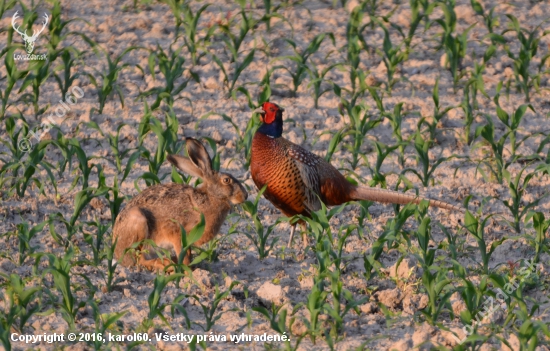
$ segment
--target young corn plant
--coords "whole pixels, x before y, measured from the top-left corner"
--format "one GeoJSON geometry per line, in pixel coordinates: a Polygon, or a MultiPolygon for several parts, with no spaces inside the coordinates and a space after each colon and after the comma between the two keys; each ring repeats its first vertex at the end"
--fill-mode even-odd
{"type": "Polygon", "coordinates": [[[99,71],[94,68],[96,74],[87,74],[91,82],[96,88],[98,96],[99,107],[96,111],[100,114],[102,114],[106,102],[109,96],[113,94],[118,95],[122,107],[124,107],[124,95],[120,86],[117,81],[120,73],[122,71],[126,68],[132,65],[128,63],[121,63],[125,55],[134,50],[141,49],[140,47],[132,46],[123,51],[121,54],[113,58],[104,50],[100,48],[107,60],[107,64],[104,70],[99,71]],[[101,77],[100,81],[95,77],[101,77]]]}
{"type": "Polygon", "coordinates": [[[5,66],[6,70],[6,76],[1,78],[0,77],[0,81],[6,79],[5,88],[0,91],[1,108],[0,111],[0,121],[4,119],[7,108],[10,106],[10,101],[9,97],[17,82],[22,79],[26,78],[30,71],[29,69],[18,69],[18,68],[14,61],[14,52],[17,48],[12,48],[7,51],[4,61],[5,66]]]}
{"type": "MultiPolygon", "coordinates": [[[[529,68],[533,59],[536,55],[542,38],[550,33],[550,30],[546,30],[539,34],[539,30],[543,23],[540,24],[531,31],[521,27],[517,18],[510,14],[505,15],[510,19],[509,28],[503,32],[503,34],[509,31],[515,32],[520,45],[519,52],[515,54],[506,46],[507,55],[513,60],[513,67],[516,86],[524,93],[526,102],[530,102],[531,95],[530,97],[531,88],[534,87],[538,90],[539,80],[540,78],[530,73],[529,68]]],[[[544,60],[548,59],[547,55],[544,60]]],[[[542,61],[541,65],[545,63],[542,61]]]]}
{"type": "Polygon", "coordinates": [[[18,239],[19,243],[19,265],[22,265],[27,257],[35,252],[36,247],[31,246],[31,240],[40,232],[41,232],[46,225],[50,221],[44,221],[36,225],[29,229],[29,223],[25,221],[21,223],[16,225],[16,235],[18,239]]]}
{"type": "Polygon", "coordinates": [[[48,289],[46,290],[52,300],[66,322],[70,330],[76,330],[76,316],[79,310],[86,306],[86,302],[77,300],[72,292],[71,279],[71,272],[72,265],[71,261],[74,255],[74,251],[71,246],[65,253],[65,256],[61,258],[57,257],[53,254],[39,254],[46,256],[49,262],[49,266],[44,272],[44,274],[50,274],[53,279],[54,287],[60,295],[59,297],[55,295],[48,289]]]}
{"type": "Polygon", "coordinates": [[[399,144],[390,146],[376,141],[373,141],[377,155],[376,162],[373,168],[369,166],[372,175],[371,179],[368,183],[370,187],[374,187],[380,184],[382,188],[387,188],[386,175],[381,172],[381,168],[385,159],[394,151],[399,147],[399,144]]]}
{"type": "Polygon", "coordinates": [[[487,14],[482,5],[479,1],[475,0],[470,0],[471,5],[475,13],[483,17],[483,21],[490,35],[491,40],[493,44],[497,44],[493,38],[495,35],[495,30],[500,24],[499,18],[494,13],[496,6],[491,8],[487,14]]]}
{"type": "MultiPolygon", "coordinates": [[[[199,123],[201,120],[206,119],[212,116],[217,115],[221,117],[225,122],[229,122],[235,131],[236,135],[236,139],[235,152],[238,154],[244,152],[244,168],[248,169],[250,164],[251,150],[251,145],[253,137],[256,131],[260,124],[257,114],[254,114],[254,116],[248,120],[245,130],[241,130],[231,117],[223,113],[218,113],[210,112],[202,116],[201,116],[195,125],[195,129],[198,129],[199,123]]],[[[264,102],[257,104],[260,106],[264,102]]]]}
{"type": "Polygon", "coordinates": [[[314,345],[316,343],[316,339],[322,332],[322,324],[319,319],[322,312],[328,296],[329,292],[325,290],[326,284],[325,280],[323,278],[315,277],[313,286],[310,293],[307,298],[306,307],[309,313],[309,320],[303,320],[308,330],[307,333],[314,345]]]}
{"type": "Polygon", "coordinates": [[[164,78],[165,86],[152,88],[140,94],[140,97],[156,96],[155,102],[151,106],[151,110],[157,109],[163,100],[172,109],[176,97],[180,94],[182,90],[186,88],[192,78],[198,83],[200,78],[189,70],[189,77],[181,79],[186,70],[184,67],[185,59],[181,54],[182,47],[175,51],[170,47],[167,54],[158,44],[157,49],[151,52],[149,58],[149,68],[152,78],[156,80],[155,69],[157,66],[164,78]]]}
{"type": "Polygon", "coordinates": [[[242,61],[243,62],[234,61],[234,71],[230,79],[230,76],[226,70],[223,63],[216,55],[212,55],[213,60],[219,67],[224,76],[224,83],[228,91],[228,96],[232,96],[236,84],[242,72],[250,65],[254,58],[255,52],[253,48],[249,53],[242,61]]]}
{"type": "Polygon", "coordinates": [[[380,20],[379,22],[379,26],[384,30],[383,50],[381,51],[377,49],[379,56],[381,56],[386,67],[387,80],[386,85],[387,90],[391,97],[391,92],[395,84],[398,80],[394,78],[397,67],[401,64],[407,59],[408,53],[405,49],[402,48],[403,44],[398,45],[394,45],[391,40],[389,31],[380,20]]]}
{"type": "Polygon", "coordinates": [[[20,99],[22,102],[29,101],[31,102],[34,110],[35,118],[44,113],[49,108],[49,104],[41,109],[38,104],[40,93],[40,88],[50,76],[50,61],[40,60],[42,61],[31,61],[29,68],[30,73],[26,76],[18,92],[20,95],[28,86],[32,86],[32,93],[26,93],[22,95],[20,99]]]}
{"type": "Polygon", "coordinates": [[[162,293],[170,282],[171,282],[184,276],[180,273],[176,273],[169,276],[163,275],[157,275],[153,283],[153,289],[149,295],[148,300],[149,311],[146,318],[143,321],[141,326],[143,330],[147,330],[154,325],[153,322],[154,318],[158,316],[168,327],[170,325],[165,317],[163,312],[167,304],[161,303],[161,299],[162,293]]]}
{"type": "Polygon", "coordinates": [[[437,128],[439,124],[443,118],[454,106],[449,106],[445,108],[441,108],[439,97],[439,83],[440,77],[438,77],[434,86],[432,93],[432,97],[434,105],[434,111],[430,122],[426,117],[421,118],[418,124],[418,130],[423,124],[427,126],[430,136],[430,140],[436,140],[436,136],[437,128]]]}
{"type": "Polygon", "coordinates": [[[516,151],[519,146],[530,136],[526,136],[525,138],[518,142],[517,137],[518,130],[522,120],[529,107],[533,113],[535,111],[532,105],[528,105],[524,104],[520,106],[515,110],[513,114],[509,114],[501,108],[499,102],[500,93],[500,89],[502,86],[501,82],[497,87],[497,93],[494,98],[495,105],[497,106],[497,116],[501,122],[505,125],[510,139],[511,152],[511,156],[512,162],[516,160],[516,151]]]}
{"type": "Polygon", "coordinates": [[[139,144],[139,150],[141,150],[141,156],[147,160],[149,164],[149,172],[141,176],[149,186],[155,183],[160,183],[158,176],[161,167],[166,159],[166,153],[177,154],[184,143],[178,137],[179,122],[172,109],[165,113],[165,127],[163,127],[161,122],[153,116],[151,111],[145,102],[145,112],[138,128],[139,144]],[[158,139],[156,152],[152,156],[151,152],[142,146],[144,140],[146,136],[151,130],[158,139]]]}
{"type": "MultiPolygon", "coordinates": [[[[31,317],[37,313],[40,309],[40,304],[37,300],[36,294],[42,290],[40,287],[36,286],[27,287],[26,284],[19,275],[13,274],[8,275],[0,274],[9,284],[5,291],[8,297],[6,305],[4,307],[6,312],[6,320],[11,320],[11,326],[20,333],[24,333],[25,326],[31,317]],[[17,323],[14,322],[18,319],[17,323]]],[[[4,343],[4,347],[8,348],[6,347],[6,343],[4,343]]],[[[0,318],[0,325],[2,324],[0,318]]]]}
{"type": "Polygon", "coordinates": [[[449,69],[452,76],[455,90],[461,75],[459,71],[462,69],[462,61],[466,54],[468,39],[468,33],[475,25],[475,23],[468,27],[464,32],[455,34],[456,30],[457,18],[456,13],[454,8],[455,4],[455,0],[448,0],[436,3],[442,10],[444,14],[444,18],[435,20],[439,24],[440,24],[443,29],[441,44],[445,51],[447,64],[449,65],[449,69]]]}
{"type": "Polygon", "coordinates": [[[392,128],[392,136],[396,139],[398,147],[397,149],[399,150],[398,159],[399,164],[403,167],[405,164],[405,149],[410,140],[404,140],[402,134],[401,127],[403,119],[402,110],[403,102],[399,103],[394,106],[393,112],[385,112],[380,98],[376,94],[372,89],[371,93],[377,102],[377,104],[381,110],[381,115],[389,120],[390,124],[392,128]]]}
{"type": "Polygon", "coordinates": [[[366,138],[367,133],[373,129],[382,122],[382,118],[376,118],[367,111],[367,106],[360,104],[352,108],[349,114],[350,124],[342,136],[343,137],[350,135],[353,141],[351,145],[347,146],[347,149],[351,152],[352,160],[350,161],[351,169],[355,170],[360,160],[364,155],[361,149],[366,138]]]}
{"type": "Polygon", "coordinates": [[[99,350],[104,349],[104,344],[106,340],[106,335],[108,330],[112,330],[116,326],[116,322],[120,320],[122,317],[128,313],[128,311],[117,312],[107,313],[101,313],[98,304],[93,300],[88,301],[88,302],[92,309],[92,313],[95,324],[94,329],[95,336],[92,341],[87,342],[92,345],[95,350],[99,350]]]}
{"type": "Polygon", "coordinates": [[[266,229],[259,218],[258,211],[258,203],[263,193],[267,188],[267,184],[259,192],[254,202],[246,201],[241,205],[243,209],[252,219],[254,226],[255,235],[251,234],[247,231],[243,233],[250,239],[256,248],[260,259],[266,258],[275,246],[279,239],[278,237],[272,238],[270,241],[269,238],[276,225],[281,222],[280,220],[266,229]]]}
{"type": "Polygon", "coordinates": [[[69,88],[73,85],[74,81],[80,77],[80,73],[76,72],[73,74],[70,73],[76,71],[74,68],[75,62],[80,54],[74,49],[71,47],[69,48],[64,48],[60,56],[63,62],[63,63],[58,66],[54,68],[54,77],[59,87],[61,92],[61,96],[65,97],[65,100],[67,100],[68,92],[69,88]],[[75,57],[71,56],[71,52],[76,52],[75,57]],[[62,74],[58,74],[58,72],[62,72],[62,74]]]}
{"type": "Polygon", "coordinates": [[[491,256],[494,252],[497,247],[501,245],[506,238],[502,238],[498,240],[492,242],[491,246],[488,250],[485,238],[485,228],[489,219],[493,216],[492,215],[486,216],[480,223],[479,219],[466,209],[465,219],[464,221],[466,230],[472,235],[478,244],[478,248],[480,252],[482,260],[481,264],[482,268],[484,274],[489,275],[489,263],[491,256]]]}
{"type": "Polygon", "coordinates": [[[215,294],[210,304],[203,304],[198,296],[194,295],[190,296],[191,298],[195,299],[200,306],[203,312],[205,320],[205,325],[195,322],[192,323],[198,326],[206,332],[210,331],[217,321],[221,318],[223,313],[219,312],[216,314],[219,304],[228,297],[236,285],[241,283],[237,281],[232,281],[229,287],[225,291],[221,292],[218,285],[215,286],[215,294]]]}
{"type": "Polygon", "coordinates": [[[237,0],[237,2],[241,8],[238,14],[227,22],[218,24],[218,26],[222,33],[222,39],[226,44],[226,49],[230,51],[231,62],[237,62],[240,55],[239,51],[242,43],[248,34],[257,24],[258,20],[254,20],[251,14],[247,14],[246,6],[247,0],[237,0]],[[241,17],[239,32],[237,35],[232,32],[233,24],[237,16],[241,17]]]}
{"type": "Polygon", "coordinates": [[[515,229],[517,233],[521,233],[521,226],[520,226],[522,219],[528,212],[532,208],[538,205],[538,203],[542,200],[544,196],[537,199],[527,204],[523,204],[522,198],[525,193],[531,178],[536,175],[536,171],[528,174],[522,179],[523,173],[528,166],[526,166],[514,177],[512,177],[508,171],[504,171],[504,178],[508,186],[510,195],[510,199],[502,202],[510,211],[513,217],[513,223],[510,225],[515,229]]]}
{"type": "Polygon", "coordinates": [[[486,125],[477,127],[475,132],[476,137],[481,135],[484,140],[489,144],[493,153],[493,157],[482,161],[482,163],[486,165],[490,171],[494,176],[500,185],[504,179],[504,174],[510,163],[504,160],[504,146],[510,132],[506,133],[497,140],[495,136],[495,129],[491,117],[486,117],[487,123],[486,125]]]}
{"type": "Polygon", "coordinates": [[[544,214],[541,212],[532,213],[526,217],[527,221],[529,216],[532,216],[533,227],[536,232],[534,238],[530,236],[527,239],[530,241],[531,245],[535,247],[535,255],[533,259],[534,263],[539,263],[540,259],[540,256],[543,251],[548,253],[548,240],[547,238],[548,230],[550,227],[550,219],[546,221],[544,214]]]}
{"type": "Polygon", "coordinates": [[[295,54],[291,56],[282,56],[277,58],[276,60],[289,60],[295,63],[296,67],[293,69],[286,66],[277,66],[274,68],[286,70],[292,78],[293,85],[292,94],[295,97],[299,87],[302,83],[308,71],[308,66],[307,62],[310,56],[319,50],[323,41],[327,35],[331,38],[333,43],[335,42],[334,35],[331,33],[323,33],[316,36],[309,44],[306,48],[300,51],[294,41],[290,39],[284,39],[292,48],[295,54]]]}
{"type": "Polygon", "coordinates": [[[317,65],[310,60],[310,64],[308,65],[306,69],[309,76],[309,81],[308,88],[312,87],[313,91],[314,105],[317,110],[318,108],[318,102],[321,96],[328,92],[332,90],[331,85],[323,89],[323,84],[326,80],[325,78],[327,74],[337,67],[341,67],[341,63],[332,64],[328,66],[321,70],[318,69],[317,65]]]}
{"type": "Polygon", "coordinates": [[[198,24],[199,21],[203,12],[208,8],[209,4],[205,4],[194,13],[192,11],[190,4],[179,4],[179,0],[166,0],[166,2],[170,7],[176,19],[175,37],[174,41],[178,39],[180,29],[183,25],[184,32],[183,41],[184,39],[184,44],[191,57],[191,61],[193,65],[199,64],[200,59],[205,56],[207,51],[206,49],[209,44],[210,39],[214,33],[216,27],[212,26],[206,30],[203,37],[199,37],[198,24]]]}
{"type": "Polygon", "coordinates": [[[421,172],[411,168],[403,169],[402,174],[409,172],[411,172],[417,176],[422,183],[424,187],[428,187],[430,180],[433,186],[434,182],[433,174],[438,166],[447,161],[453,158],[457,157],[457,155],[452,155],[448,157],[441,157],[436,160],[430,168],[429,147],[432,141],[426,140],[419,131],[417,131],[414,144],[417,155],[417,161],[421,166],[421,172]]]}
{"type": "Polygon", "coordinates": [[[341,272],[337,269],[332,272],[326,272],[327,277],[330,282],[330,289],[331,303],[325,303],[323,307],[324,311],[331,317],[332,324],[330,332],[330,336],[337,341],[339,335],[342,333],[344,324],[344,318],[350,310],[354,310],[359,315],[359,306],[365,303],[369,299],[366,297],[356,301],[351,292],[343,287],[341,276],[341,272]]]}

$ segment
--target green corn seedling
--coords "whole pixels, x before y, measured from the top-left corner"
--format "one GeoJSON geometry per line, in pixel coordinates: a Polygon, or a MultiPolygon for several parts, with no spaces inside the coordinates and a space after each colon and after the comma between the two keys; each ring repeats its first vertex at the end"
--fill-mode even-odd
{"type": "Polygon", "coordinates": [[[538,91],[538,86],[533,84],[536,83],[536,79],[531,75],[529,69],[532,59],[536,56],[541,39],[546,35],[550,34],[550,30],[545,30],[539,36],[539,30],[542,24],[540,24],[531,31],[521,27],[516,17],[510,14],[505,15],[509,18],[510,22],[509,24],[510,28],[504,31],[503,34],[509,31],[515,32],[520,45],[519,51],[516,56],[507,46],[506,48],[507,54],[514,62],[513,67],[516,84],[520,90],[524,93],[526,102],[530,102],[530,89],[533,85],[538,91]]]}
{"type": "Polygon", "coordinates": [[[543,251],[547,251],[548,247],[548,243],[547,234],[550,227],[550,220],[545,220],[545,215],[541,212],[537,212],[532,214],[532,218],[533,226],[536,232],[535,238],[529,238],[535,248],[535,255],[533,259],[534,263],[539,263],[540,259],[540,256],[543,251]]]}
{"type": "Polygon", "coordinates": [[[222,317],[222,313],[220,312],[216,314],[218,307],[222,300],[226,299],[236,285],[241,283],[237,281],[233,281],[230,285],[225,291],[221,292],[218,285],[215,286],[215,294],[213,300],[210,304],[206,305],[201,302],[199,297],[195,295],[191,296],[191,298],[195,299],[200,305],[204,315],[205,321],[205,325],[195,322],[192,323],[202,328],[204,332],[210,331],[217,321],[222,317]]]}
{"type": "Polygon", "coordinates": [[[348,148],[352,155],[351,168],[355,169],[360,161],[360,157],[364,154],[361,150],[362,145],[366,138],[367,133],[373,129],[382,122],[382,118],[374,118],[367,110],[367,106],[360,104],[362,105],[357,105],[352,108],[349,114],[350,122],[350,126],[344,136],[349,135],[353,138],[353,143],[348,148]]]}
{"type": "Polygon", "coordinates": [[[43,108],[39,108],[38,104],[40,93],[40,86],[44,84],[50,75],[50,65],[49,61],[32,61],[32,64],[29,65],[29,69],[30,73],[25,78],[18,92],[20,94],[30,85],[32,88],[32,94],[28,93],[22,95],[20,99],[22,101],[29,100],[32,104],[34,109],[35,117],[43,113],[48,109],[49,105],[43,108]]]}
{"type": "Polygon", "coordinates": [[[487,160],[481,162],[486,165],[495,177],[498,183],[502,183],[504,177],[504,173],[510,164],[509,162],[505,162],[504,157],[504,146],[510,132],[506,133],[497,140],[496,141],[495,134],[494,125],[491,118],[487,117],[486,119],[488,123],[486,125],[477,127],[475,135],[477,136],[481,135],[490,146],[493,153],[493,157],[487,160]]]}
{"type": "Polygon", "coordinates": [[[4,60],[6,71],[6,76],[1,78],[6,79],[6,83],[5,88],[0,91],[0,99],[2,104],[0,112],[0,120],[4,119],[6,110],[10,104],[9,103],[9,97],[18,80],[25,79],[29,72],[29,69],[18,70],[16,63],[15,65],[13,54],[16,48],[12,48],[6,52],[6,56],[4,60]]]}
{"type": "Polygon", "coordinates": [[[341,67],[341,63],[332,64],[321,70],[319,70],[315,64],[310,60],[310,64],[306,68],[310,81],[307,88],[313,87],[314,106],[318,110],[318,102],[320,97],[331,90],[330,86],[323,89],[323,83],[327,74],[331,72],[335,67],[341,67]]]}
{"type": "Polygon", "coordinates": [[[368,166],[372,174],[371,179],[368,183],[370,187],[374,187],[380,184],[382,188],[387,188],[386,177],[381,171],[381,168],[385,159],[387,158],[387,156],[397,149],[401,145],[386,145],[377,141],[373,141],[377,155],[376,162],[374,168],[368,166]]]}
{"type": "Polygon", "coordinates": [[[482,268],[484,274],[489,274],[489,264],[490,258],[494,251],[505,239],[504,238],[494,241],[488,251],[487,246],[485,239],[485,229],[487,222],[492,216],[492,215],[487,216],[481,221],[470,212],[466,209],[465,220],[464,222],[466,230],[474,237],[478,245],[482,260],[482,268]]]}
{"type": "Polygon", "coordinates": [[[435,21],[440,24],[444,31],[442,35],[441,46],[444,48],[452,77],[455,89],[455,91],[461,75],[458,71],[462,69],[462,60],[465,57],[468,43],[468,33],[475,25],[475,23],[468,27],[464,32],[455,34],[457,21],[457,17],[454,8],[454,0],[448,0],[436,3],[442,10],[444,14],[444,18],[435,21]]]}
{"type": "Polygon", "coordinates": [[[522,174],[528,166],[525,166],[513,179],[508,171],[504,171],[504,178],[508,186],[510,195],[510,199],[502,202],[510,211],[513,217],[512,227],[519,233],[521,232],[521,221],[524,216],[544,198],[544,196],[537,199],[527,204],[523,204],[522,198],[533,176],[535,176],[536,172],[528,173],[522,180],[522,174]]]}
{"type": "Polygon", "coordinates": [[[119,98],[122,107],[124,107],[124,95],[121,88],[117,82],[118,80],[119,73],[126,68],[132,65],[128,63],[121,63],[125,55],[134,50],[141,49],[140,47],[132,46],[123,51],[121,54],[113,58],[104,50],[100,48],[107,60],[107,64],[104,70],[100,71],[96,70],[95,74],[87,74],[91,82],[96,88],[98,96],[99,107],[96,111],[100,114],[102,114],[107,98],[113,94],[117,94],[119,98]],[[100,83],[95,77],[101,77],[100,83]]]}
{"type": "Polygon", "coordinates": [[[424,124],[427,126],[430,136],[430,140],[436,140],[436,133],[438,124],[440,123],[442,119],[454,106],[449,106],[445,108],[441,108],[439,97],[439,83],[440,77],[438,77],[434,86],[432,93],[432,97],[434,104],[434,110],[431,121],[424,117],[420,119],[418,125],[418,129],[420,129],[421,125],[424,124]]]}
{"type": "Polygon", "coordinates": [[[95,322],[94,330],[95,336],[89,343],[94,347],[94,350],[100,350],[104,348],[104,344],[106,340],[106,332],[111,329],[122,317],[128,313],[128,311],[117,312],[107,313],[101,313],[99,307],[95,301],[91,300],[87,303],[89,303],[92,309],[93,318],[95,322]]]}
{"type": "Polygon", "coordinates": [[[242,72],[252,63],[255,53],[254,49],[249,52],[249,54],[239,63],[236,59],[234,62],[234,72],[231,78],[229,76],[222,62],[216,55],[212,55],[213,60],[219,67],[224,76],[224,83],[228,89],[228,96],[232,96],[233,91],[235,87],[237,81],[242,72]]]}
{"type": "Polygon", "coordinates": [[[54,70],[54,77],[57,82],[61,92],[61,96],[65,97],[67,100],[68,91],[76,79],[80,77],[80,73],[77,72],[71,75],[71,71],[74,71],[73,65],[74,65],[77,58],[80,54],[76,50],[72,48],[66,48],[62,50],[61,57],[63,64],[58,66],[54,70]],[[76,51],[76,57],[72,58],[71,51],[76,51]],[[62,75],[56,74],[61,70],[62,75]]]}
{"type": "Polygon", "coordinates": [[[335,42],[334,35],[331,33],[323,33],[318,35],[311,41],[307,47],[300,52],[297,48],[297,44],[291,39],[284,39],[292,48],[295,54],[291,56],[282,56],[277,58],[277,60],[289,60],[297,64],[294,70],[286,66],[276,66],[275,69],[284,69],[291,75],[293,84],[292,95],[296,96],[297,91],[308,71],[308,66],[307,62],[310,56],[319,50],[323,41],[327,35],[331,38],[333,43],[335,42]]]}
{"type": "Polygon", "coordinates": [[[235,20],[235,18],[230,19],[227,24],[217,24],[223,34],[222,39],[226,44],[226,48],[230,51],[231,57],[231,62],[238,62],[240,47],[248,34],[256,25],[258,21],[253,19],[252,16],[247,14],[246,5],[246,0],[237,0],[237,1],[241,9],[235,17],[240,16],[241,18],[238,36],[232,33],[232,25],[235,20]]]}
{"type": "Polygon", "coordinates": [[[267,185],[261,189],[253,202],[245,201],[242,206],[243,210],[251,217],[254,224],[254,229],[256,236],[247,232],[243,233],[250,239],[256,248],[260,259],[266,258],[273,249],[280,238],[276,237],[269,240],[269,238],[277,224],[284,220],[282,219],[278,220],[277,222],[266,229],[259,218],[258,211],[258,207],[259,201],[263,193],[267,189],[267,185]]]}
{"type": "Polygon", "coordinates": [[[41,306],[36,300],[36,294],[42,290],[40,287],[36,286],[27,287],[24,281],[17,275],[12,273],[7,277],[3,277],[9,282],[9,286],[7,292],[10,301],[7,305],[12,305],[7,309],[11,315],[6,319],[12,319],[14,323],[17,317],[19,322],[12,326],[20,333],[24,333],[25,326],[31,317],[39,311],[41,306]]]}
{"type": "Polygon", "coordinates": [[[428,153],[431,142],[425,140],[423,136],[418,131],[416,134],[414,147],[417,153],[417,161],[421,166],[421,172],[411,168],[403,169],[402,174],[409,172],[411,172],[417,176],[422,183],[424,187],[428,187],[430,179],[433,186],[434,182],[433,174],[438,166],[447,161],[458,156],[454,154],[448,157],[441,157],[436,160],[430,167],[430,159],[428,153]]]}
{"type": "MultiPolygon", "coordinates": [[[[385,112],[382,107],[381,114],[384,117],[388,119],[392,128],[392,137],[396,138],[399,152],[398,157],[399,164],[403,167],[405,163],[405,148],[409,141],[408,140],[405,142],[402,136],[401,126],[403,120],[402,109],[403,103],[399,103],[394,106],[393,112],[385,112]]],[[[383,106],[380,98],[375,98],[379,106],[383,106]]],[[[370,91],[374,93],[374,89],[370,91]]]]}
{"type": "Polygon", "coordinates": [[[191,57],[192,65],[198,65],[199,61],[206,53],[206,48],[213,33],[216,27],[212,26],[208,29],[202,38],[199,37],[198,24],[199,21],[203,12],[208,8],[209,4],[203,5],[197,12],[193,13],[191,6],[187,3],[180,4],[180,0],[164,0],[163,2],[167,3],[175,17],[175,37],[174,41],[178,40],[180,29],[183,25],[184,33],[184,44],[191,57]]]}
{"type": "Polygon", "coordinates": [[[384,30],[383,51],[377,50],[380,57],[381,56],[386,67],[387,80],[386,84],[387,90],[390,95],[393,87],[397,81],[394,77],[396,71],[399,65],[403,63],[407,58],[408,54],[407,51],[402,49],[403,44],[399,45],[394,45],[391,40],[389,31],[383,24],[380,20],[378,25],[384,30]]]}
{"type": "Polygon", "coordinates": [[[176,273],[169,276],[163,275],[157,275],[153,283],[153,289],[149,295],[148,300],[149,311],[147,317],[144,321],[143,326],[152,326],[152,322],[154,318],[158,316],[166,325],[170,325],[164,316],[163,311],[167,305],[160,302],[162,293],[168,284],[173,281],[182,277],[184,275],[180,273],[176,273]]]}
{"type": "Polygon", "coordinates": [[[494,101],[497,107],[497,116],[502,123],[506,126],[510,140],[511,152],[511,157],[513,161],[516,157],[516,149],[529,137],[526,137],[522,140],[518,142],[517,139],[517,133],[522,120],[528,108],[535,113],[535,111],[532,105],[522,105],[517,108],[512,115],[508,113],[501,108],[499,103],[500,89],[502,85],[501,82],[497,88],[497,93],[495,96],[494,101]]]}
{"type": "Polygon", "coordinates": [[[311,291],[307,298],[306,306],[308,311],[310,315],[309,320],[304,321],[308,329],[308,335],[313,343],[315,345],[317,336],[321,333],[321,324],[319,321],[319,317],[322,311],[329,292],[325,290],[326,282],[325,284],[324,279],[317,279],[317,277],[315,281],[311,291]]]}
{"type": "Polygon", "coordinates": [[[54,254],[44,254],[47,258],[49,262],[49,268],[45,270],[45,274],[49,274],[52,276],[55,289],[59,292],[61,298],[54,296],[51,291],[48,291],[59,310],[63,318],[67,323],[69,330],[76,330],[76,316],[79,310],[85,307],[85,301],[78,301],[73,294],[71,284],[71,276],[70,271],[72,266],[71,261],[74,255],[73,247],[69,247],[65,254],[65,256],[61,258],[56,257],[54,254]]]}
{"type": "Polygon", "coordinates": [[[44,221],[30,228],[28,222],[23,221],[23,223],[17,224],[16,235],[19,240],[19,265],[22,265],[27,257],[35,251],[36,247],[31,246],[31,241],[37,233],[41,232],[48,222],[49,221],[44,221]]]}
{"type": "Polygon", "coordinates": [[[172,109],[176,97],[182,90],[186,88],[190,80],[193,79],[199,83],[199,77],[190,71],[190,78],[181,79],[186,70],[184,67],[185,59],[181,54],[182,47],[175,51],[170,47],[167,54],[158,44],[156,51],[151,51],[148,62],[151,75],[156,80],[155,69],[157,66],[165,80],[165,86],[152,88],[140,94],[139,97],[145,97],[153,95],[156,96],[156,100],[151,106],[151,110],[157,109],[163,100],[168,106],[172,109]],[[181,81],[178,83],[175,81],[181,81]]]}

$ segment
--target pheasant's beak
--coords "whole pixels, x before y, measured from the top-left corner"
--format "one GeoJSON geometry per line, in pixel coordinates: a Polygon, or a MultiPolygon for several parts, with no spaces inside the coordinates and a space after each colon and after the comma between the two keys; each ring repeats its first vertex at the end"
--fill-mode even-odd
{"type": "Polygon", "coordinates": [[[254,113],[258,113],[260,116],[260,120],[263,124],[264,123],[263,118],[263,117],[265,114],[266,113],[264,109],[262,108],[264,107],[260,107],[256,109],[252,112],[254,113]]]}
{"type": "Polygon", "coordinates": [[[252,112],[255,113],[257,113],[261,115],[265,114],[266,113],[263,108],[264,107],[260,107],[256,109],[252,112]]]}

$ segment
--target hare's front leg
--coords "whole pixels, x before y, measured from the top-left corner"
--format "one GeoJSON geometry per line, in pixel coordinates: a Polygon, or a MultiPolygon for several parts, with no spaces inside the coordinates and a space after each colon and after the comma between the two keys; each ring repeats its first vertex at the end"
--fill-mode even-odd
{"type": "MultiPolygon", "coordinates": [[[[156,245],[166,248],[172,247],[175,254],[174,261],[176,264],[182,249],[181,236],[181,231],[180,224],[176,222],[172,221],[168,221],[163,223],[158,229],[155,239],[156,245]]],[[[191,263],[192,254],[191,249],[188,249],[183,261],[183,264],[188,265],[191,263]]]]}

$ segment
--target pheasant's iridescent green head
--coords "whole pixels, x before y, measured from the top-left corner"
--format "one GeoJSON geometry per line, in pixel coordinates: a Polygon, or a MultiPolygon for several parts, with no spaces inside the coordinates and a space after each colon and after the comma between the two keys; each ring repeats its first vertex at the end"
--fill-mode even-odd
{"type": "Polygon", "coordinates": [[[285,110],[276,104],[270,102],[266,102],[261,105],[263,106],[253,111],[260,114],[260,121],[263,123],[257,131],[273,138],[281,137],[282,133],[283,122],[282,117],[282,112],[285,110]]]}

